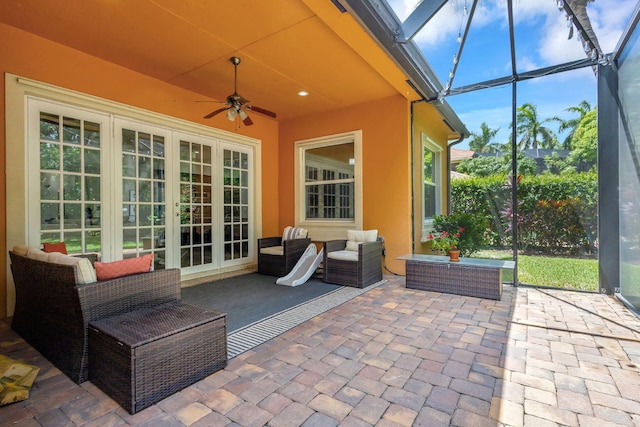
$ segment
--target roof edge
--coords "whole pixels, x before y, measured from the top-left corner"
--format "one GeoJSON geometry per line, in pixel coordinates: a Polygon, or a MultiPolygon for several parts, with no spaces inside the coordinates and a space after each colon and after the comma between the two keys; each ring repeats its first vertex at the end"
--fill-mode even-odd
{"type": "MultiPolygon", "coordinates": [[[[443,86],[435,73],[422,54],[415,42],[411,41],[404,43],[397,42],[396,38],[402,24],[385,0],[340,0],[348,11],[369,33],[381,46],[406,74],[412,84],[424,98],[424,103],[429,99],[437,99],[439,93],[443,90],[443,86]]],[[[448,123],[463,139],[469,137],[470,133],[464,124],[446,100],[432,102],[432,104],[440,113],[448,123]]]]}

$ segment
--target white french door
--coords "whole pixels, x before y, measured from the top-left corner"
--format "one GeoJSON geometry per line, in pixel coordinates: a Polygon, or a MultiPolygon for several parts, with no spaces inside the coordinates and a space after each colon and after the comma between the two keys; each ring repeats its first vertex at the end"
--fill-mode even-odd
{"type": "Polygon", "coordinates": [[[168,160],[167,151],[171,144],[171,133],[165,129],[120,119],[115,119],[115,135],[116,159],[120,159],[116,183],[112,190],[119,209],[113,218],[121,218],[116,227],[115,239],[116,259],[136,257],[148,253],[154,253],[154,269],[162,269],[170,267],[172,233],[167,228],[167,214],[171,195],[167,190],[167,166],[168,160]]]}
{"type": "Polygon", "coordinates": [[[219,234],[216,229],[216,224],[220,215],[216,207],[220,200],[219,179],[215,176],[216,166],[216,140],[187,135],[176,135],[179,154],[178,169],[176,176],[178,177],[178,198],[174,204],[178,213],[174,215],[173,228],[178,232],[179,260],[180,268],[186,273],[214,269],[219,267],[219,234]]]}
{"type": "Polygon", "coordinates": [[[222,204],[223,208],[223,243],[224,253],[223,262],[224,266],[242,264],[254,258],[254,219],[254,206],[252,202],[254,200],[253,153],[250,149],[236,145],[222,143],[220,148],[223,196],[222,204]]]}
{"type": "Polygon", "coordinates": [[[186,133],[147,123],[76,108],[43,100],[28,99],[28,135],[29,147],[26,167],[28,171],[27,194],[28,242],[39,245],[45,242],[66,241],[69,253],[98,252],[104,262],[154,253],[154,269],[180,267],[184,276],[252,262],[255,258],[255,206],[254,147],[211,137],[186,133]]]}
{"type": "Polygon", "coordinates": [[[179,264],[184,273],[192,273],[247,263],[254,257],[253,241],[254,237],[253,219],[254,215],[253,201],[253,153],[251,149],[219,140],[202,138],[191,135],[175,135],[179,152],[178,172],[179,180],[178,199],[174,204],[178,211],[174,219],[174,230],[179,231],[179,264]]]}

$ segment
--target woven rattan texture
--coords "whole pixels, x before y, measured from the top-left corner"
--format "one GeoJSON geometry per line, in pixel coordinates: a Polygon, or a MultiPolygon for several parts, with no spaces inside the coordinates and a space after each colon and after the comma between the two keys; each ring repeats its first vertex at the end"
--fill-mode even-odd
{"type": "Polygon", "coordinates": [[[227,362],[226,314],[182,302],[172,302],[157,307],[139,310],[123,315],[98,321],[90,325],[89,334],[90,380],[132,414],[137,412],[225,367],[227,362]]]}
{"type": "Polygon", "coordinates": [[[263,274],[280,277],[286,276],[294,267],[308,246],[312,241],[308,238],[293,239],[282,241],[282,237],[269,237],[267,238],[258,239],[258,273],[263,274]],[[260,253],[261,248],[283,245],[283,255],[281,256],[260,253]]]}
{"type": "Polygon", "coordinates": [[[162,270],[79,286],[76,283],[76,267],[35,260],[19,256],[10,251],[11,265],[16,291],[16,304],[11,327],[45,357],[76,383],[82,383],[88,379],[88,354],[87,327],[90,321],[124,313],[141,308],[150,307],[180,298],[180,271],[176,269],[162,270]]]}
{"type": "Polygon", "coordinates": [[[501,299],[502,291],[501,269],[463,265],[452,263],[438,263],[406,260],[406,287],[421,290],[499,300],[501,299]]]}
{"type": "Polygon", "coordinates": [[[362,288],[382,280],[382,238],[375,242],[367,242],[363,243],[358,246],[358,261],[348,261],[329,258],[328,254],[333,251],[344,250],[346,246],[346,240],[335,240],[324,242],[323,278],[324,282],[362,288]]]}

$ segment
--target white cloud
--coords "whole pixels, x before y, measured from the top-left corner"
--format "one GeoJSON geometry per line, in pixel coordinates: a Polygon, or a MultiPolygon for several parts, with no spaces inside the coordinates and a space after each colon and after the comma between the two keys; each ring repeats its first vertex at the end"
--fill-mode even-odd
{"type": "MultiPolygon", "coordinates": [[[[541,24],[538,32],[531,37],[537,37],[538,45],[535,53],[539,56],[539,60],[534,59],[531,52],[518,52],[520,62],[535,64],[542,67],[584,58],[585,54],[581,44],[577,39],[577,33],[574,28],[574,37],[568,40],[569,30],[564,12],[558,9],[555,0],[520,0],[513,3],[514,25],[526,22],[539,21],[541,24]]],[[[612,52],[616,45],[635,8],[636,0],[618,0],[613,5],[611,1],[597,0],[588,4],[587,11],[601,46],[605,52],[612,52]]],[[[463,8],[466,2],[469,9],[472,3],[459,0],[449,0],[430,22],[413,39],[426,50],[437,48],[445,42],[454,40],[466,23],[463,19],[463,8]]],[[[507,24],[507,8],[505,0],[481,0],[477,5],[472,24],[475,29],[493,25],[499,25],[504,28],[507,24]]],[[[400,20],[405,20],[420,2],[416,0],[388,0],[400,20]]],[[[518,39],[516,39],[516,48],[518,48],[518,39]]]]}
{"type": "MultiPolygon", "coordinates": [[[[466,25],[466,20],[471,10],[471,2],[465,2],[458,0],[451,0],[444,4],[434,17],[422,28],[414,38],[414,41],[419,45],[427,49],[437,48],[441,44],[446,41],[455,40],[459,34],[463,32],[466,25]],[[465,3],[467,3],[468,15],[464,15],[464,9],[465,3]]],[[[504,22],[503,15],[496,14],[496,0],[491,0],[487,1],[480,1],[476,7],[473,18],[473,24],[476,28],[504,22]]],[[[401,21],[407,18],[415,7],[415,1],[407,0],[394,0],[389,2],[401,21]]]]}
{"type": "Polygon", "coordinates": [[[609,2],[597,1],[589,4],[587,11],[589,15],[600,44],[603,50],[608,53],[614,50],[622,34],[632,15],[636,5],[636,0],[620,0],[612,4],[609,2]]]}
{"type": "MultiPolygon", "coordinates": [[[[524,72],[538,69],[540,66],[536,63],[535,59],[529,56],[520,56],[517,60],[516,64],[517,68],[520,72],[524,72]]],[[[510,63],[509,65],[509,69],[511,67],[510,63]]]]}
{"type": "MultiPolygon", "coordinates": [[[[568,39],[569,31],[565,13],[557,9],[553,1],[540,2],[533,0],[522,0],[517,6],[523,6],[520,16],[544,16],[544,24],[541,30],[541,36],[539,40],[538,53],[542,62],[545,66],[586,58],[582,45],[577,36],[577,32],[574,27],[574,34],[572,39],[568,39]],[[549,7],[550,3],[554,7],[549,7]]],[[[635,5],[635,0],[622,0],[615,3],[600,1],[588,3],[587,12],[599,42],[604,52],[609,53],[614,49],[633,12],[635,5]]]]}

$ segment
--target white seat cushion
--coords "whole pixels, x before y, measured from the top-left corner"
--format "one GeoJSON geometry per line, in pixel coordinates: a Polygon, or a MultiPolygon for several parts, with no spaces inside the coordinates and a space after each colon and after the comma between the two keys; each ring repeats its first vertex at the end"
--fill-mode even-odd
{"type": "Polygon", "coordinates": [[[328,253],[327,256],[329,258],[339,260],[358,262],[358,255],[357,251],[347,250],[340,250],[338,251],[333,251],[328,253]]]}
{"type": "Polygon", "coordinates": [[[282,256],[284,252],[283,247],[284,246],[270,246],[272,247],[261,248],[260,251],[261,254],[273,255],[282,256]]]}

